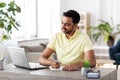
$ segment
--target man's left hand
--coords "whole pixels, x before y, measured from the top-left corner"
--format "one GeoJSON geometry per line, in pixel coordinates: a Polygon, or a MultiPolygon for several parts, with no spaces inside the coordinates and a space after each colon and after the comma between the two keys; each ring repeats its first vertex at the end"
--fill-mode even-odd
{"type": "Polygon", "coordinates": [[[67,64],[69,65],[65,65],[63,69],[65,71],[72,71],[80,69],[80,68],[76,66],[78,65],[73,64],[67,64]]]}

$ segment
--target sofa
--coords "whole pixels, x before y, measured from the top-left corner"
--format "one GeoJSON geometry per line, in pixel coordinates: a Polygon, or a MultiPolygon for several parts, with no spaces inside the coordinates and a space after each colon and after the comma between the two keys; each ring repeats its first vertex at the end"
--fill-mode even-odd
{"type": "MultiPolygon", "coordinates": [[[[25,51],[28,58],[29,62],[38,62],[41,54],[46,47],[49,41],[49,39],[34,39],[32,40],[18,41],[17,46],[23,48],[24,48],[25,51]]],[[[55,58],[56,56],[54,52],[50,57],[49,59],[52,59],[53,55],[55,58]]]]}
{"type": "Polygon", "coordinates": [[[44,43],[40,43],[39,45],[30,45],[32,46],[28,45],[22,45],[18,47],[24,48],[25,51],[28,58],[29,62],[38,62],[39,60],[39,58],[41,54],[46,47],[48,43],[49,42],[44,43]]]}

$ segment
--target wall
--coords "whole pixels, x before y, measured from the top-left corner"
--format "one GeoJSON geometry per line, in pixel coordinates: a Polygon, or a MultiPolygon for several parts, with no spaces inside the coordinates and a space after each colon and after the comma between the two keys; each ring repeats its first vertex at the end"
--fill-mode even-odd
{"type": "Polygon", "coordinates": [[[91,25],[96,25],[98,23],[97,19],[109,20],[111,16],[112,17],[113,17],[115,23],[120,23],[120,14],[119,16],[120,12],[120,8],[119,5],[120,1],[118,0],[61,0],[61,13],[67,10],[72,9],[77,10],[79,12],[90,12],[91,16],[91,25]]]}
{"type": "Polygon", "coordinates": [[[97,7],[95,6],[96,4],[96,0],[61,0],[61,15],[62,13],[63,12],[67,10],[72,9],[79,11],[77,12],[90,12],[91,16],[91,24],[95,24],[96,20],[96,16],[95,18],[96,14],[97,7]],[[92,4],[95,3],[95,5],[92,4]]]}

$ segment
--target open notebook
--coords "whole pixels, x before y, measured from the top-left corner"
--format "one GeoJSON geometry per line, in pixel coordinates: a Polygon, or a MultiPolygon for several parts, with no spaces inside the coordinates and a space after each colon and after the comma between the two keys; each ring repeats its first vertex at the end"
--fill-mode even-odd
{"type": "Polygon", "coordinates": [[[12,61],[15,66],[28,69],[33,70],[38,69],[42,69],[49,68],[46,66],[41,65],[38,63],[31,63],[29,62],[26,54],[24,50],[24,48],[14,47],[8,47],[8,50],[12,61]]]}

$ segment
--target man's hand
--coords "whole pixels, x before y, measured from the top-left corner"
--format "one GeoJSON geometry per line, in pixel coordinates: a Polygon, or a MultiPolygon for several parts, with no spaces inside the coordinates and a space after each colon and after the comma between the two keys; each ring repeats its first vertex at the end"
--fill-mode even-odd
{"type": "Polygon", "coordinates": [[[63,69],[63,70],[68,71],[72,71],[80,69],[76,64],[67,64],[69,65],[65,65],[63,69]]]}
{"type": "Polygon", "coordinates": [[[57,68],[56,69],[60,67],[60,63],[59,62],[51,61],[51,65],[49,65],[53,68],[57,68]]]}

